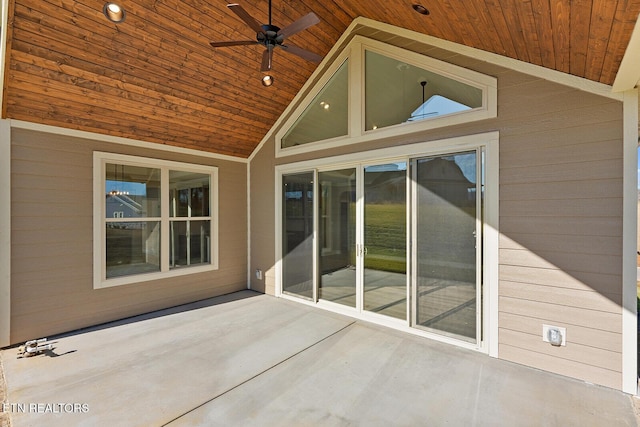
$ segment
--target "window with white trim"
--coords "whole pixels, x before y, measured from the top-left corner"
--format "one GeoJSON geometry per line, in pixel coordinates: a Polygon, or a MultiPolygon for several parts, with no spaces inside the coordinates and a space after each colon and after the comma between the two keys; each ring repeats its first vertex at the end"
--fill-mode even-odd
{"type": "Polygon", "coordinates": [[[169,174],[170,228],[170,268],[177,268],[195,265],[206,264],[210,262],[210,226],[211,222],[210,209],[210,190],[211,178],[208,174],[170,170],[169,174]]]}
{"type": "Polygon", "coordinates": [[[217,168],[213,167],[108,153],[94,152],[94,288],[101,288],[217,269],[217,168]]]}
{"type": "Polygon", "coordinates": [[[360,36],[355,36],[332,63],[326,65],[313,85],[302,98],[293,100],[294,109],[286,113],[286,119],[276,134],[276,157],[281,157],[404,135],[497,117],[497,78],[487,75],[402,48],[360,36]]]}

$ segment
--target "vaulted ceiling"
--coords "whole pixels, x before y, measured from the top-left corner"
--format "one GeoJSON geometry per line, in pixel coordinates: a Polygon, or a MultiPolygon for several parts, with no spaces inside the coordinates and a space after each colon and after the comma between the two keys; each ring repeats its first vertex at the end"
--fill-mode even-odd
{"type": "MultiPolygon", "coordinates": [[[[274,54],[274,85],[266,88],[260,82],[261,46],[241,46],[212,49],[209,41],[252,40],[256,34],[219,0],[118,0],[127,12],[125,21],[115,25],[103,16],[104,0],[9,0],[8,37],[2,117],[248,158],[318,65],[277,49],[274,54]]],[[[613,84],[640,11],[640,0],[294,0],[273,0],[272,24],[284,27],[313,10],[321,22],[286,41],[325,56],[354,19],[361,16],[435,37],[520,60],[609,85],[613,84]],[[431,14],[419,15],[411,6],[420,2],[431,14]]],[[[268,0],[239,0],[243,8],[262,24],[268,21],[268,0]]]]}

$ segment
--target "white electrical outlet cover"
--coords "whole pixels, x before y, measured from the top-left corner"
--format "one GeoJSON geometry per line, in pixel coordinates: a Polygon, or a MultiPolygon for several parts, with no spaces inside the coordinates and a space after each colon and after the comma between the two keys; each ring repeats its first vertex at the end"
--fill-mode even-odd
{"type": "Polygon", "coordinates": [[[549,330],[550,329],[556,329],[560,331],[562,338],[561,346],[566,346],[566,328],[556,326],[548,325],[543,324],[543,326],[542,337],[544,342],[549,342],[548,336],[549,330]]]}

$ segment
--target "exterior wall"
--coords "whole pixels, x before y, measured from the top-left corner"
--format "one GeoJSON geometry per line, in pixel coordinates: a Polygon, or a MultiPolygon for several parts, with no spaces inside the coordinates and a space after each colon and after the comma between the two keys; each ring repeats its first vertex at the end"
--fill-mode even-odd
{"type": "Polygon", "coordinates": [[[246,273],[247,229],[246,164],[146,149],[13,128],[11,150],[12,247],[11,284],[11,343],[37,338],[236,291],[246,288],[246,273]],[[219,167],[219,271],[181,276],[148,282],[93,290],[92,193],[92,155],[95,150],[215,166],[219,167]]]}
{"type": "MultiPolygon", "coordinates": [[[[273,165],[303,160],[497,130],[500,134],[500,171],[499,340],[499,358],[619,389],[622,387],[622,167],[623,139],[622,103],[443,50],[423,48],[422,53],[498,78],[498,118],[405,136],[300,155],[274,159],[274,139],[268,140],[251,161],[251,195],[260,194],[258,204],[252,197],[251,210],[251,269],[274,265],[274,180],[273,165]],[[542,324],[566,327],[568,345],[556,348],[542,340],[542,324]]],[[[272,294],[275,288],[274,277],[268,275],[261,288],[272,294]]]]}
{"type": "Polygon", "coordinates": [[[264,145],[249,165],[250,173],[250,272],[254,272],[259,269],[263,272],[262,280],[258,280],[254,274],[250,274],[250,285],[251,289],[273,295],[275,294],[275,244],[274,240],[275,214],[274,204],[275,196],[274,146],[273,139],[264,145]]]}

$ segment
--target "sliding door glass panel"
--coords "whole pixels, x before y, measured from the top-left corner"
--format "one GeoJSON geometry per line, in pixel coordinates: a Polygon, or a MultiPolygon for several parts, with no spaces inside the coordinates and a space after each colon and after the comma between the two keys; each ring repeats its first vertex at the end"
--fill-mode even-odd
{"type": "Polygon", "coordinates": [[[475,151],[451,155],[423,158],[416,161],[416,171],[414,176],[416,181],[416,257],[415,326],[425,328],[466,341],[477,342],[476,327],[478,306],[477,293],[476,218],[477,156],[475,151]]]}
{"type": "Polygon", "coordinates": [[[334,171],[322,172],[318,173],[320,194],[319,205],[319,267],[320,273],[318,295],[320,299],[327,300],[352,307],[356,306],[356,169],[345,169],[334,171]]]}
{"type": "Polygon", "coordinates": [[[406,231],[406,162],[365,167],[364,176],[364,309],[400,319],[406,319],[407,298],[406,231]]]}
{"type": "Polygon", "coordinates": [[[306,298],[313,299],[313,184],[313,172],[283,176],[283,211],[282,219],[283,223],[282,250],[282,288],[284,293],[290,294],[306,298]]]}

